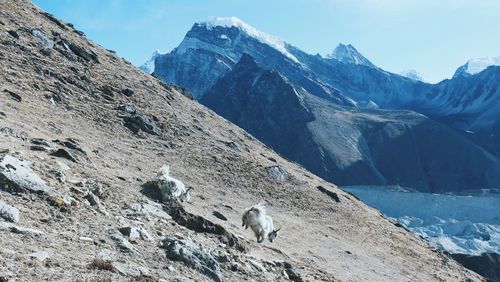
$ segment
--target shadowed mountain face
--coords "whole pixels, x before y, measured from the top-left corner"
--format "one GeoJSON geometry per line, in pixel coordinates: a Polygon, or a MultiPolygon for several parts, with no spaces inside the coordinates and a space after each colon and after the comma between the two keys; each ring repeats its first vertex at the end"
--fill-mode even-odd
{"type": "Polygon", "coordinates": [[[459,191],[498,185],[500,181],[495,175],[498,170],[497,159],[465,138],[442,125],[420,114],[406,111],[347,109],[313,95],[301,88],[294,85],[276,71],[265,69],[259,65],[248,55],[244,55],[232,71],[220,79],[217,84],[199,101],[244,129],[288,158],[301,164],[321,177],[339,184],[398,184],[429,192],[459,191]]]}
{"type": "Polygon", "coordinates": [[[488,279],[488,281],[500,281],[500,254],[494,253],[484,253],[480,255],[453,254],[452,253],[451,257],[465,266],[470,269],[473,270],[488,279]]]}

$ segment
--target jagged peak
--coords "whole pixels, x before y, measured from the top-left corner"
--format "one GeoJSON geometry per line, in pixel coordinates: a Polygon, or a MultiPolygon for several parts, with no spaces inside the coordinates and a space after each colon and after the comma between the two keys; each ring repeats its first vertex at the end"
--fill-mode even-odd
{"type": "Polygon", "coordinates": [[[259,30],[248,24],[236,17],[212,17],[207,20],[195,23],[195,25],[202,26],[206,27],[209,31],[216,27],[220,27],[229,28],[236,27],[249,36],[263,43],[272,47],[280,52],[286,56],[293,61],[298,63],[298,59],[294,56],[287,50],[286,45],[287,43],[279,38],[268,34],[259,30]]]}
{"type": "Polygon", "coordinates": [[[332,53],[327,55],[327,58],[331,59],[335,59],[342,62],[360,65],[364,65],[369,67],[376,68],[376,66],[360,53],[357,50],[353,45],[347,44],[339,43],[337,47],[332,51],[332,53]]]}

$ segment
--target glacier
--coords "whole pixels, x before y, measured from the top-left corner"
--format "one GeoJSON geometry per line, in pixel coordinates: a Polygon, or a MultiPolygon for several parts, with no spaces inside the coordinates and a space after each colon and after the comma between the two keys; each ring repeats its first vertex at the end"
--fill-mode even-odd
{"type": "Polygon", "coordinates": [[[479,195],[434,194],[408,191],[399,187],[389,186],[347,186],[342,189],[353,194],[368,205],[377,209],[418,235],[429,241],[436,248],[452,253],[477,255],[487,252],[500,253],[500,194],[490,193],[479,195]]]}

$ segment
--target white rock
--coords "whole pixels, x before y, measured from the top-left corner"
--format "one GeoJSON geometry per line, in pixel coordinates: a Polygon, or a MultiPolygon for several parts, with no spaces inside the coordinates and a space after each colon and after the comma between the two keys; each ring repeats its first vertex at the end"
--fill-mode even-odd
{"type": "Polygon", "coordinates": [[[89,242],[93,242],[95,241],[91,238],[89,237],[80,237],[79,240],[89,242]]]}
{"type": "Polygon", "coordinates": [[[8,191],[13,190],[25,190],[33,192],[39,192],[43,193],[51,190],[47,185],[30,167],[31,163],[27,161],[22,161],[10,155],[5,155],[2,159],[0,163],[0,172],[8,181],[8,183],[0,183],[0,187],[1,187],[8,191]]]}
{"type": "Polygon", "coordinates": [[[134,267],[134,266],[123,263],[117,262],[113,262],[112,264],[115,271],[120,274],[126,276],[138,277],[141,276],[141,271],[137,268],[139,267],[134,267]]]}
{"type": "Polygon", "coordinates": [[[20,217],[20,213],[18,209],[14,207],[9,205],[2,201],[0,201],[0,217],[8,221],[16,223],[18,222],[20,217]]]}
{"type": "Polygon", "coordinates": [[[135,252],[135,248],[134,247],[129,241],[124,238],[122,234],[118,231],[115,231],[111,236],[112,239],[116,242],[118,247],[123,251],[126,252],[133,253],[135,252]]]}
{"type": "Polygon", "coordinates": [[[265,272],[266,270],[266,269],[263,265],[258,262],[254,260],[249,260],[249,261],[253,267],[262,272],[265,272]]]}
{"type": "Polygon", "coordinates": [[[37,237],[43,236],[41,235],[45,234],[41,231],[34,229],[22,227],[20,226],[12,225],[10,228],[11,232],[15,233],[20,234],[37,237]]]}
{"type": "Polygon", "coordinates": [[[116,253],[108,249],[104,249],[100,250],[97,256],[98,256],[98,258],[104,261],[114,261],[115,259],[116,253]]]}
{"type": "Polygon", "coordinates": [[[64,162],[60,160],[58,160],[57,163],[62,170],[65,171],[72,169],[64,162]]]}
{"type": "Polygon", "coordinates": [[[44,261],[45,260],[50,256],[48,252],[44,251],[38,251],[33,253],[32,253],[28,255],[29,257],[34,258],[40,261],[44,261]]]}

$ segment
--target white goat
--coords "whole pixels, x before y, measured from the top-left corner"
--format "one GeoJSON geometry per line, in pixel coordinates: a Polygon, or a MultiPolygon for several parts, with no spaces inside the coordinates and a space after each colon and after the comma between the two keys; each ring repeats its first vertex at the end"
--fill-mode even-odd
{"type": "Polygon", "coordinates": [[[257,238],[257,242],[260,243],[264,241],[267,237],[271,243],[277,238],[279,229],[275,230],[273,225],[273,221],[271,217],[266,214],[266,211],[264,206],[260,204],[257,204],[245,210],[242,216],[242,227],[248,228],[249,226],[253,231],[257,238]]]}
{"type": "Polygon", "coordinates": [[[164,200],[175,198],[179,198],[181,201],[185,201],[190,202],[191,200],[190,190],[192,190],[191,187],[186,190],[185,185],[180,181],[174,178],[169,175],[169,165],[165,165],[160,168],[157,174],[158,187],[159,187],[161,193],[164,200]]]}

